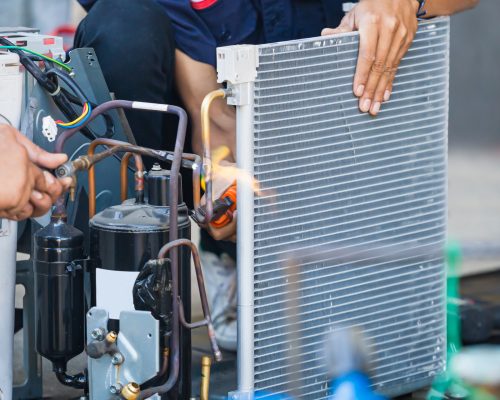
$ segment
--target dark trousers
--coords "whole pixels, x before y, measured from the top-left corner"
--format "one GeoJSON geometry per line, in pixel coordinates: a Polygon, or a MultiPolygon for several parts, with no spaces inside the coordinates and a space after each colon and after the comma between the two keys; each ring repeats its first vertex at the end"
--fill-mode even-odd
{"type": "MultiPolygon", "coordinates": [[[[152,0],[98,0],[79,26],[75,38],[75,47],[92,47],[95,51],[109,89],[119,99],[172,104],[182,106],[175,90],[174,72],[175,44],[171,22],[164,9],[152,0]]],[[[125,113],[138,144],[149,147],[173,150],[177,125],[175,117],[157,113],[128,110],[125,113]]],[[[201,236],[201,248],[219,254],[225,252],[235,258],[236,253],[234,244],[226,242],[216,242],[203,230],[201,236]]],[[[183,174],[184,197],[189,206],[192,198],[190,175],[183,174]]],[[[191,136],[188,131],[185,152],[191,152],[191,136]]]]}

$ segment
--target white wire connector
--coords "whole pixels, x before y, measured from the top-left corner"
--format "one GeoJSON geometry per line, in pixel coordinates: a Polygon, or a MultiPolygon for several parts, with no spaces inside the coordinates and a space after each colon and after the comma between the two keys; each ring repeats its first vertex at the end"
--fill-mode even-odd
{"type": "Polygon", "coordinates": [[[42,119],[42,133],[45,138],[50,142],[52,142],[56,139],[58,131],[57,125],[54,119],[50,116],[47,116],[42,119]]]}

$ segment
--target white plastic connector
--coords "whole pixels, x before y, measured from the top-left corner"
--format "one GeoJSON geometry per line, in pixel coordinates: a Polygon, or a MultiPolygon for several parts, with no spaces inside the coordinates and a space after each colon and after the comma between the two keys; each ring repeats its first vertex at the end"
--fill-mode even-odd
{"type": "Polygon", "coordinates": [[[58,131],[57,125],[54,119],[50,116],[47,116],[42,119],[42,133],[45,138],[50,142],[52,142],[56,139],[58,131]]]}
{"type": "Polygon", "coordinates": [[[257,47],[253,45],[236,45],[218,48],[217,49],[217,63],[218,83],[229,82],[233,84],[249,83],[254,81],[257,75],[258,59],[257,47]]]}

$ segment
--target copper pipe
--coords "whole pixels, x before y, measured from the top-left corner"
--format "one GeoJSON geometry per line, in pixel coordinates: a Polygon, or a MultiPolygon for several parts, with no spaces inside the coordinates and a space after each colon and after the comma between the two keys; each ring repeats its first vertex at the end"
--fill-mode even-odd
{"type": "Polygon", "coordinates": [[[192,180],[193,188],[193,209],[195,210],[200,207],[201,199],[201,172],[203,167],[201,157],[197,155],[195,155],[196,158],[194,159],[192,180]]]}
{"type": "MultiPolygon", "coordinates": [[[[89,195],[88,193],[89,201],[89,218],[91,218],[95,215],[96,209],[96,203],[95,180],[95,174],[94,165],[92,164],[88,169],[88,187],[89,195]]],[[[87,154],[90,157],[94,156],[96,147],[100,145],[114,146],[123,145],[128,145],[128,143],[111,139],[101,138],[95,140],[91,142],[88,149],[87,154]]]]}
{"type": "Polygon", "coordinates": [[[145,191],[144,190],[144,168],[142,158],[140,155],[133,152],[126,152],[121,160],[120,171],[121,193],[121,201],[123,202],[127,199],[128,191],[128,166],[130,158],[133,156],[135,160],[136,169],[135,176],[135,185],[136,197],[138,193],[145,191]]]}
{"type": "Polygon", "coordinates": [[[208,330],[208,334],[211,344],[215,359],[219,362],[222,358],[222,356],[215,339],[215,334],[212,323],[210,309],[209,309],[200,258],[198,250],[195,244],[190,239],[176,239],[178,240],[165,244],[160,250],[158,254],[158,261],[165,261],[169,252],[173,249],[179,247],[189,247],[192,256],[195,269],[198,287],[204,318],[204,320],[198,322],[190,323],[187,322],[184,317],[184,309],[181,310],[182,302],[179,297],[179,310],[182,314],[181,321],[183,325],[190,329],[206,325],[208,330]]]}
{"type": "Polygon", "coordinates": [[[128,166],[130,159],[133,154],[134,153],[128,152],[126,153],[125,153],[121,161],[120,170],[120,196],[121,202],[123,202],[127,199],[128,195],[128,166]]]}
{"type": "MultiPolygon", "coordinates": [[[[160,394],[166,393],[172,389],[178,380],[180,351],[179,346],[180,337],[179,316],[179,258],[178,249],[173,249],[170,252],[172,281],[174,282],[172,289],[172,321],[170,369],[169,376],[166,382],[162,385],[146,390],[140,394],[140,398],[145,399],[157,393],[160,394]]],[[[178,210],[179,176],[182,159],[183,148],[184,144],[187,126],[187,114],[183,109],[175,106],[169,106],[167,112],[177,115],[179,119],[173,160],[171,168],[171,178],[169,184],[170,191],[169,196],[170,213],[169,216],[169,243],[176,243],[178,238],[178,210]]]]}
{"type": "Polygon", "coordinates": [[[208,356],[202,356],[201,363],[201,370],[200,393],[200,400],[209,400],[210,373],[211,371],[211,358],[208,356]]]}
{"type": "MultiPolygon", "coordinates": [[[[185,246],[189,248],[194,262],[203,313],[205,320],[189,324],[185,321],[181,298],[175,293],[176,297],[173,297],[174,303],[172,313],[178,315],[177,320],[181,320],[188,325],[197,326],[207,326],[208,334],[215,359],[218,361],[222,360],[222,354],[219,349],[215,339],[215,332],[213,328],[204,282],[200,259],[198,251],[194,243],[187,239],[178,239],[165,244],[160,250],[156,261],[162,266],[166,260],[168,254],[180,247],[185,246]]],[[[174,382],[170,376],[169,380],[163,385],[146,389],[141,392],[139,399],[146,399],[156,394],[162,394],[169,391],[174,382]]],[[[178,287],[178,279],[172,274],[173,289],[178,287]]],[[[178,364],[179,361],[177,353],[177,358],[173,357],[171,361],[173,361],[178,364]]],[[[178,346],[178,343],[173,343],[176,336],[172,335],[172,343],[178,346]]],[[[175,323],[173,323],[173,331],[175,328],[175,323]]],[[[176,366],[171,364],[171,368],[176,366]]]]}
{"type": "Polygon", "coordinates": [[[141,390],[143,390],[153,384],[159,379],[167,375],[168,369],[170,350],[168,347],[165,347],[162,353],[163,355],[161,363],[160,369],[157,374],[153,377],[146,381],[141,384],[140,385],[141,390]]]}
{"type": "Polygon", "coordinates": [[[206,188],[206,221],[211,221],[213,210],[212,172],[211,149],[211,145],[210,140],[211,136],[210,127],[210,107],[214,100],[218,98],[225,98],[229,92],[223,89],[218,89],[207,94],[203,100],[201,107],[201,121],[203,156],[203,169],[206,188]]]}

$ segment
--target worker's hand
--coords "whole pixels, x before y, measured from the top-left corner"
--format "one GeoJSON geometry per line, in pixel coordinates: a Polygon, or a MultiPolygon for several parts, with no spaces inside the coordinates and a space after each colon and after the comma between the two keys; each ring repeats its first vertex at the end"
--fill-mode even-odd
{"type": "MultiPolygon", "coordinates": [[[[236,180],[238,172],[234,163],[223,160],[218,163],[214,166],[212,176],[212,192],[213,201],[220,198],[236,180]]],[[[207,230],[213,238],[217,240],[236,241],[237,211],[233,212],[233,218],[231,222],[225,226],[220,228],[216,228],[209,224],[208,223],[207,230]]],[[[202,205],[206,204],[206,195],[201,200],[202,205]]]]}
{"type": "Polygon", "coordinates": [[[64,154],[50,154],[39,148],[12,127],[0,124],[0,217],[15,220],[21,220],[29,217],[42,215],[46,213],[55,201],[69,185],[70,181],[58,181],[49,172],[43,171],[39,167],[53,168],[65,162],[67,158],[64,154]]]}
{"type": "Polygon", "coordinates": [[[411,45],[417,30],[417,14],[419,6],[418,0],[362,0],[346,15],[336,29],[324,29],[321,35],[328,35],[358,30],[360,37],[359,54],[353,86],[354,93],[359,99],[359,107],[362,112],[368,112],[372,115],[376,115],[379,111],[383,101],[388,101],[392,92],[392,85],[399,63],[411,45]]]}

